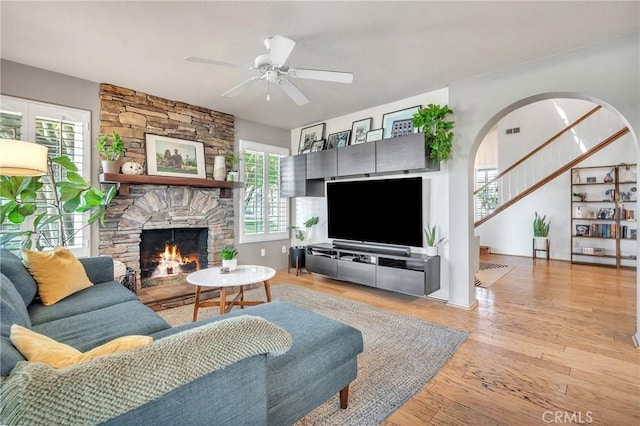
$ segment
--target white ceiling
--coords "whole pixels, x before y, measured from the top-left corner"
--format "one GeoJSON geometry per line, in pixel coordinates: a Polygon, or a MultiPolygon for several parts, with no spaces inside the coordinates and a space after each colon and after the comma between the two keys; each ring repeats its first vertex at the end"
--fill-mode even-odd
{"type": "Polygon", "coordinates": [[[289,129],[321,121],[448,86],[452,82],[533,60],[617,36],[639,31],[640,2],[636,1],[618,2],[606,1],[488,2],[426,1],[310,2],[172,1],[152,2],[49,1],[45,2],[1,0],[0,4],[1,22],[1,58],[97,82],[111,83],[166,98],[214,109],[247,119],[289,129]],[[289,59],[291,67],[347,71],[354,72],[354,81],[351,85],[299,79],[294,82],[312,102],[304,106],[297,106],[277,88],[271,90],[271,101],[266,101],[266,84],[254,87],[234,98],[222,98],[220,94],[252,76],[253,71],[186,62],[183,57],[194,56],[251,66],[255,57],[266,52],[262,40],[276,33],[293,39],[298,43],[289,59]]]}

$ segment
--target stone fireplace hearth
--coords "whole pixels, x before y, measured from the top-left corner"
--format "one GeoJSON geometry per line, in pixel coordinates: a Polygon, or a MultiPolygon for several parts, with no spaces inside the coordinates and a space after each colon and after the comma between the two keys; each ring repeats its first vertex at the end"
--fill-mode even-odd
{"type": "MultiPolygon", "coordinates": [[[[206,263],[199,265],[201,269],[222,263],[218,253],[223,246],[233,244],[234,238],[233,198],[220,198],[220,189],[211,189],[184,187],[174,187],[147,185],[136,185],[131,188],[129,196],[116,196],[108,208],[104,226],[100,230],[99,252],[103,255],[108,255],[132,268],[136,274],[136,290],[141,291],[141,251],[140,244],[143,231],[148,230],[194,229],[201,228],[205,230],[206,242],[206,263]]],[[[179,296],[187,290],[193,295],[194,288],[184,283],[178,292],[179,296]]],[[[161,299],[171,298],[171,292],[163,289],[161,299]]]]}

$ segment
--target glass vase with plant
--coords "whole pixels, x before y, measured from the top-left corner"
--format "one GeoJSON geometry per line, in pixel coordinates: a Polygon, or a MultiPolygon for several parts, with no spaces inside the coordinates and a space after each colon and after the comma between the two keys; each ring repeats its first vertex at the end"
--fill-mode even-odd
{"type": "Polygon", "coordinates": [[[294,225],[289,225],[289,229],[294,231],[294,235],[299,244],[296,244],[296,247],[301,247],[305,240],[307,239],[309,230],[319,222],[319,216],[314,216],[304,222],[304,229],[294,225]]]}

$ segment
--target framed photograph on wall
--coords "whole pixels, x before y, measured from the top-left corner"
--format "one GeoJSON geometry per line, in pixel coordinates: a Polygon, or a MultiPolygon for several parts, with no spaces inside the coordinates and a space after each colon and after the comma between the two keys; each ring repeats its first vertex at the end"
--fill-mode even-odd
{"type": "Polygon", "coordinates": [[[310,152],[313,142],[318,141],[324,139],[325,123],[322,123],[307,127],[301,130],[298,153],[310,152]]]}
{"type": "Polygon", "coordinates": [[[369,130],[371,130],[372,118],[366,118],[358,121],[354,121],[352,125],[351,136],[351,145],[359,144],[366,142],[366,135],[369,130]]]}
{"type": "Polygon", "coordinates": [[[340,132],[334,133],[329,135],[327,139],[327,149],[345,146],[349,143],[350,138],[351,130],[345,130],[340,132]]]}
{"type": "Polygon", "coordinates": [[[378,128],[380,129],[376,129],[368,131],[366,137],[366,142],[370,142],[379,140],[383,139],[383,128],[378,128]]]}
{"type": "Polygon", "coordinates": [[[325,142],[326,142],[324,139],[322,140],[312,142],[311,149],[310,153],[311,152],[314,152],[323,150],[325,146],[325,142]]]}
{"type": "Polygon", "coordinates": [[[383,135],[384,139],[409,133],[414,133],[413,123],[412,119],[414,114],[418,112],[420,106],[413,107],[401,110],[384,114],[383,116],[382,125],[384,130],[383,135]]]}
{"type": "Polygon", "coordinates": [[[147,173],[149,175],[190,178],[195,178],[206,179],[206,173],[204,153],[204,143],[151,134],[145,134],[147,173]]]}

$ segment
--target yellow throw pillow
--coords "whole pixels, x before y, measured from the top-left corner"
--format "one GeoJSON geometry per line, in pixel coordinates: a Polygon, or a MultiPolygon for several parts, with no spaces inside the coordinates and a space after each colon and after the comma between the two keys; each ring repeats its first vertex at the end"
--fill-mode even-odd
{"type": "Polygon", "coordinates": [[[83,353],[68,345],[56,341],[48,337],[18,325],[14,324],[11,328],[10,338],[13,344],[22,354],[28,361],[45,363],[56,368],[61,368],[101,356],[113,353],[120,352],[150,344],[153,340],[151,336],[133,335],[120,337],[95,348],[85,353],[83,353]]]}
{"type": "Polygon", "coordinates": [[[63,247],[56,247],[53,251],[45,252],[41,252],[24,249],[22,251],[23,262],[37,283],[38,293],[43,304],[47,306],[52,305],[70,295],[93,285],[89,279],[83,266],[79,260],[67,249],[63,247]]]}

